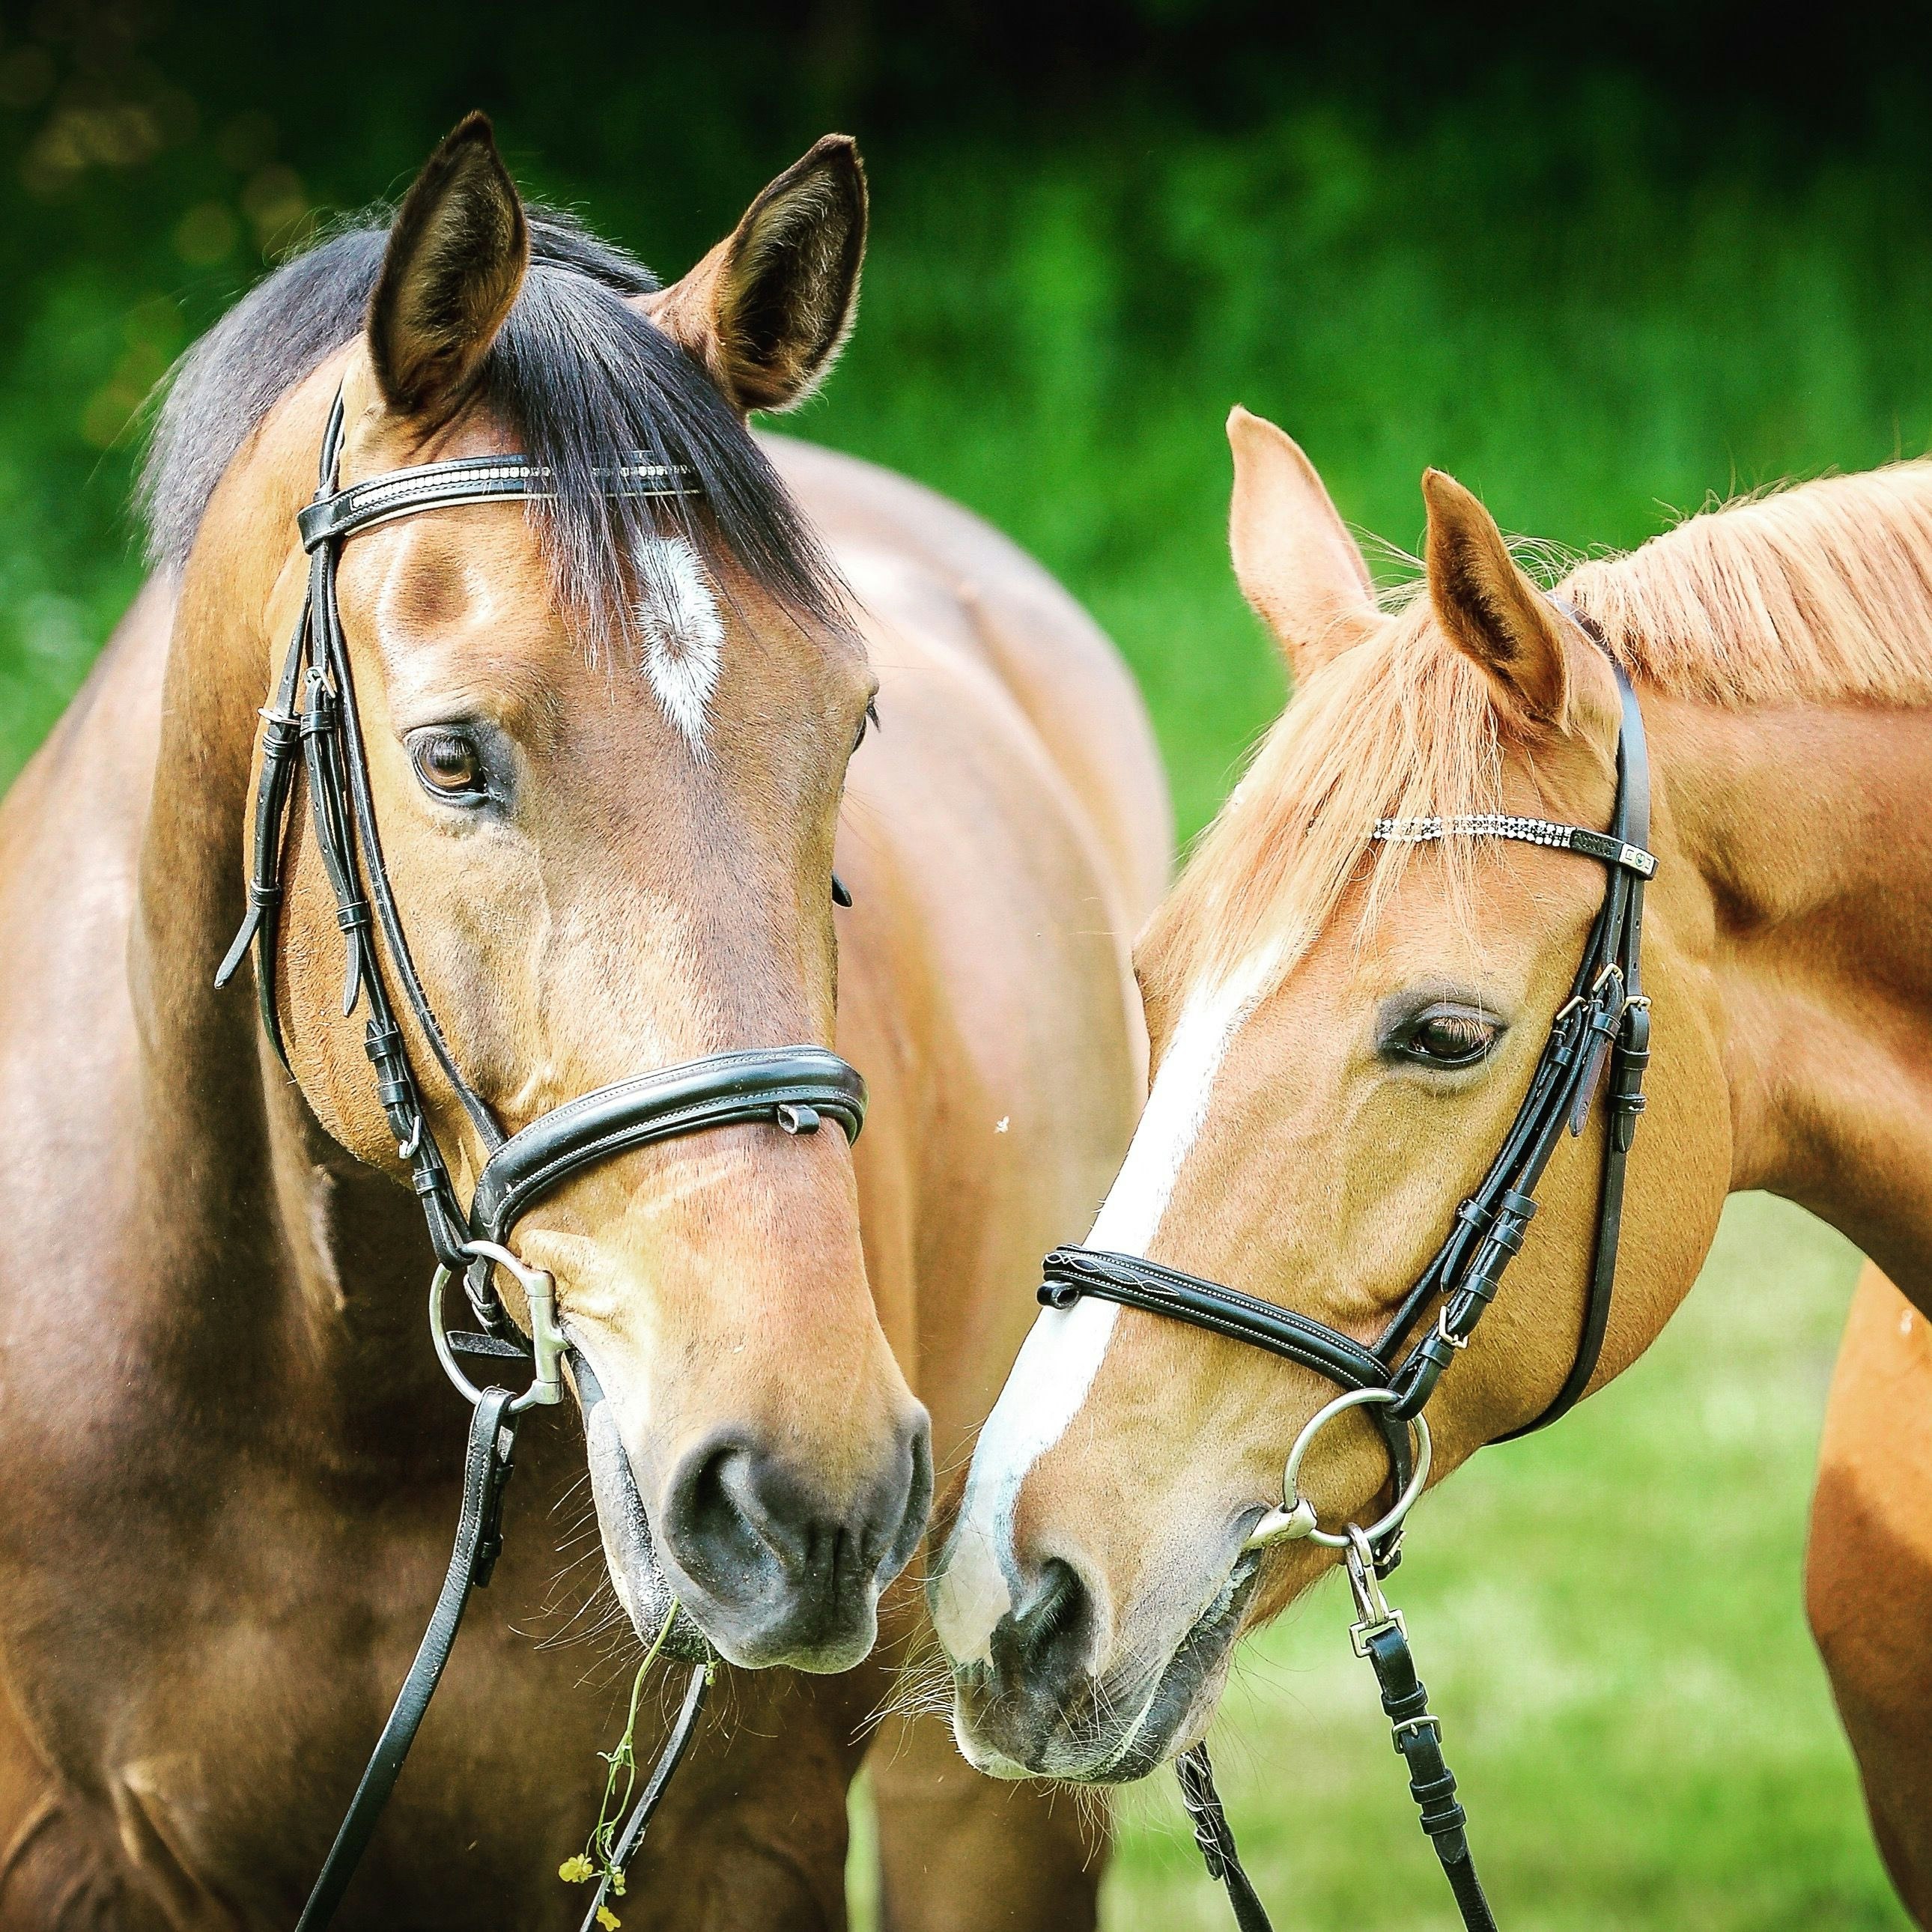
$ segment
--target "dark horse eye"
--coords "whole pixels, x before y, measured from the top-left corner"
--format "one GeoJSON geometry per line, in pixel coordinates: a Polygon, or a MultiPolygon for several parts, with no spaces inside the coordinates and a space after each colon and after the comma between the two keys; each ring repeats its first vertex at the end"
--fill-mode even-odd
{"type": "Polygon", "coordinates": [[[424,784],[434,794],[449,800],[473,800],[484,795],[483,764],[476,746],[466,737],[453,731],[436,730],[421,734],[412,747],[412,763],[424,784]]]}
{"type": "Polygon", "coordinates": [[[1472,1065],[1486,1056],[1494,1045],[1500,1030],[1494,1020],[1464,1008],[1441,1006],[1430,1009],[1417,1017],[1402,1047],[1405,1057],[1420,1064],[1441,1067],[1459,1067],[1472,1065]]]}

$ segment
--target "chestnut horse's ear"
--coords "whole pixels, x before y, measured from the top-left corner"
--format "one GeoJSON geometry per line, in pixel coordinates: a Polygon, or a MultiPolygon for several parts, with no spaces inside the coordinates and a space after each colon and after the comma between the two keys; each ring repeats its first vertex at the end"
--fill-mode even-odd
{"type": "Polygon", "coordinates": [[[412,416],[446,418],[465,396],[518,296],[529,262],[529,234],[522,204],[496,148],[490,122],[472,112],[438,146],[410,188],[393,222],[380,275],[370,302],[367,330],[372,362],[384,400],[391,409],[412,416]]]}
{"type": "Polygon", "coordinates": [[[788,410],[807,398],[830,371],[853,325],[866,236],[868,199],[864,171],[855,142],[848,136],[827,135],[758,195],[735,230],[680,281],[643,304],[657,324],[700,358],[739,412],[788,410]]]}
{"type": "Polygon", "coordinates": [[[1275,634],[1296,676],[1303,676],[1358,639],[1376,615],[1372,581],[1360,550],[1346,527],[1312,464],[1295,442],[1274,424],[1237,406],[1226,424],[1235,469],[1230,511],[1230,545],[1236,576],[1246,600],[1275,634]]]}
{"type": "Polygon", "coordinates": [[[1425,553],[1427,586],[1435,616],[1450,642],[1486,674],[1500,711],[1520,729],[1548,730],[1563,724],[1569,699],[1569,667],[1562,625],[1538,586],[1516,565],[1497,525],[1478,499],[1450,477],[1432,468],[1422,478],[1428,518],[1425,553]]]}

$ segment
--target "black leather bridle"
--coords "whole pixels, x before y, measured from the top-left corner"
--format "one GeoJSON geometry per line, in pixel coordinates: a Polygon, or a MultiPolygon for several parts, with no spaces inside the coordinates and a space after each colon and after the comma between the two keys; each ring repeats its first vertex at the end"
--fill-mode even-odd
{"type": "MultiPolygon", "coordinates": [[[[1607,1120],[1592,1267],[1581,1330],[1570,1372],[1543,1412],[1504,1440],[1548,1426],[1580,1400],[1598,1365],[1612,1300],[1628,1156],[1644,1103],[1642,1086],[1649,1057],[1649,1004],[1640,989],[1640,948],[1644,889],[1657,864],[1648,850],[1651,784],[1642,717],[1632,684],[1592,622],[1568,606],[1558,607],[1609,656],[1622,701],[1615,807],[1610,833],[1502,814],[1378,821],[1372,838],[1390,843],[1479,836],[1519,841],[1582,854],[1609,868],[1606,887],[1567,998],[1558,1012],[1516,1118],[1479,1186],[1459,1208],[1451,1229],[1372,1347],[1310,1317],[1141,1258],[1070,1246],[1046,1257],[1040,1301],[1058,1309],[1090,1295],[1172,1318],[1262,1348],[1324,1376],[1344,1391],[1306,1426],[1288,1459],[1283,1507],[1262,1520],[1247,1547],[1309,1536],[1342,1550],[1359,1614],[1352,1634],[1355,1649],[1372,1664],[1415,1798],[1469,1932],[1495,1932],[1495,1922],[1474,1871],[1460,1808],[1399,1613],[1388,1607],[1380,1582],[1396,1566],[1406,1512],[1426,1480],[1429,1440],[1424,1410],[1444,1371],[1468,1343],[1521,1246],[1537,1208],[1535,1190],[1564,1133],[1581,1134],[1608,1067],[1607,1120]],[[1302,1454],[1325,1422],[1349,1407],[1368,1407],[1382,1430],[1393,1468],[1394,1506],[1372,1527],[1324,1533],[1295,1482],[1302,1454]],[[1415,1329],[1431,1307],[1436,1319],[1418,1340],[1415,1329]]],[[[1210,1874],[1226,1882],[1241,1932],[1267,1932],[1268,1920],[1239,1862],[1203,1746],[1178,1761],[1183,1794],[1210,1874]]]]}
{"type": "MultiPolygon", "coordinates": [[[[766,1121],[794,1136],[814,1132],[827,1115],[855,1140],[866,1112],[865,1082],[845,1060],[814,1045],[730,1052],[614,1083],[557,1107],[509,1136],[461,1070],[416,971],[382,856],[362,732],[335,588],[341,544],[353,535],[398,517],[470,503],[542,499],[551,494],[550,473],[518,455],[439,461],[338,487],[345,420],[339,391],[323,434],[317,493],[298,520],[310,567],[308,592],[262,729],[247,915],[216,976],[225,986],[253,949],[262,1025],[286,1066],[274,982],[291,800],[298,759],[305,768],[314,835],[334,897],[347,956],[342,1014],[366,1004],[364,1042],[380,1102],[422,1205],[439,1268],[430,1296],[431,1337],[452,1381],[473,1404],[455,1546],[440,1595],[407,1677],[299,1920],[297,1932],[319,1932],[332,1918],[393,1786],[449,1654],[470,1591],[486,1586],[502,1544],[502,1504],[521,1413],[563,1398],[560,1365],[570,1346],[556,1324],[554,1282],[518,1262],[506,1246],[521,1215],[586,1166],[652,1142],[732,1124],[766,1121]],[[373,932],[376,928],[417,1030],[488,1153],[467,1210],[460,1205],[432,1129],[373,932]],[[456,1354],[530,1363],[535,1377],[525,1393],[473,1387],[454,1362],[456,1354]],[[442,1292],[452,1276],[462,1277],[479,1331],[448,1333],[442,1322],[442,1292]],[[531,1314],[529,1334],[518,1325],[494,1283],[500,1265],[520,1280],[531,1314]]],[[[700,1718],[710,1666],[697,1665],[661,1759],[616,1841],[617,1869],[632,1856],[700,1718]]],[[[611,464],[598,478],[608,495],[670,498],[698,494],[694,471],[639,459],[611,464]]],[[[584,1918],[591,1927],[610,1882],[607,1874],[584,1918]]]]}

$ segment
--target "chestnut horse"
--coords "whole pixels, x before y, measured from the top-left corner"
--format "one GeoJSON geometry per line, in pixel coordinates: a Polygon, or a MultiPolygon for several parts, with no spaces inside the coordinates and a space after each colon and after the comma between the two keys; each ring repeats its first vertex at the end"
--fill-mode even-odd
{"type": "MultiPolygon", "coordinates": [[[[1637,687],[1652,748],[1656,855],[1642,954],[1654,1016],[1648,1112],[1630,1161],[1618,1283],[1594,1388],[1641,1354],[1692,1284],[1730,1190],[1767,1189],[1804,1204],[1857,1241],[1904,1292],[1874,1276],[1862,1289],[1831,1412],[1812,1550],[1811,1604],[1894,1874],[1922,1918],[1932,1901],[1932,1675],[1922,1638],[1932,1598],[1932,844],[1923,811],[1932,767],[1932,464],[1811,484],[1688,521],[1629,556],[1576,568],[1556,593],[1592,622],[1637,687]]],[[[1487,512],[1448,476],[1428,473],[1425,594],[1388,610],[1308,460],[1273,426],[1237,411],[1231,543],[1241,588],[1288,653],[1297,693],[1146,934],[1138,953],[1156,1069],[1148,1106],[1090,1241],[1206,1277],[1372,1342],[1431,1255],[1515,1115],[1605,890],[1603,867],[1570,853],[1494,838],[1374,844],[1376,820],[1497,812],[1600,828],[1611,812],[1620,705],[1611,662],[1518,568],[1487,512]]],[[[1334,1386],[1252,1347],[1103,1300],[1042,1312],[982,1436],[928,1596],[955,1670],[955,1729],[970,1760],[993,1773],[1106,1781],[1140,1774],[1203,1736],[1240,1634],[1279,1612],[1334,1560],[1306,1540],[1244,1552],[1249,1532],[1282,1497],[1283,1456],[1334,1386]]],[[[1576,1357],[1598,1209],[1603,1112],[1552,1163],[1520,1260],[1430,1407],[1438,1478],[1547,1407],[1576,1357]]],[[[1323,1435],[1304,1488],[1325,1522],[1363,1520],[1389,1474],[1382,1440],[1358,1409],[1323,1435]]]]}
{"type": "MultiPolygon", "coordinates": [[[[865,182],[852,143],[831,137],[761,194],[734,234],[670,289],[566,218],[524,209],[478,118],[440,148],[391,223],[348,229],[272,276],[190,354],[161,421],[147,479],[157,573],[0,816],[0,1928],[286,1928],[316,1870],[434,1600],[455,1521],[464,1417],[423,1332],[429,1249],[342,994],[342,939],[305,813],[295,819],[277,977],[285,1072],[243,987],[217,993],[214,970],[242,914],[252,747],[305,578],[296,524],[338,388],[345,406],[344,482],[439,458],[520,450],[552,470],[555,501],[446,507],[373,530],[344,548],[338,580],[388,868],[428,997],[466,1076],[508,1127],[609,1080],[735,1047],[834,1042],[871,1082],[871,1125],[860,1142],[736,1126],[634,1150],[570,1180],[519,1228],[615,1413],[592,1486],[613,1582],[646,1634],[672,1593],[731,1667],[621,1903],[630,1926],[815,1928],[842,1923],[846,1796],[920,1600],[896,1592],[872,1663],[880,1601],[923,1524],[930,1463],[962,1454],[1024,1326],[1011,1286],[1040,1244],[1099,1196],[1126,1142],[1145,1076],[1125,941],[1160,890],[1169,836],[1161,776],[1137,697],[1107,642],[1045,573],[964,512],[862,463],[748,434],[746,415],[798,401],[825,375],[850,324],[865,234],[865,182]],[[696,472],[702,507],[602,496],[593,469],[641,449],[696,472]],[[834,860],[855,903],[834,915],[834,860]]],[[[507,1539],[346,1910],[367,1927],[574,1925],[584,1904],[556,1875],[592,1823],[630,1671],[539,1637],[586,1452],[572,1430],[527,1426],[507,1539]]],[[[938,1727],[892,1737],[876,1768],[886,1921],[896,1928],[1089,1924],[1096,1875],[1073,1817],[964,1776],[938,1727]]],[[[416,1037],[432,1126],[465,1198],[484,1150],[416,1037]]],[[[662,1716],[646,1695],[640,1756],[662,1716]]]]}

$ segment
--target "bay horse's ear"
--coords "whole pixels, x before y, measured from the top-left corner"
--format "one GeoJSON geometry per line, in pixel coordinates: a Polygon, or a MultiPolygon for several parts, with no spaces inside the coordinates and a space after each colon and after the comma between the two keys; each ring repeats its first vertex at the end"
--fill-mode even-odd
{"type": "Polygon", "coordinates": [[[1562,724],[1569,699],[1569,668],[1562,626],[1539,588],[1516,563],[1495,520],[1474,495],[1447,474],[1431,469],[1421,480],[1428,514],[1425,556],[1427,586],[1435,616],[1451,644],[1482,669],[1490,680],[1499,711],[1520,729],[1547,730],[1562,724]]]}
{"type": "Polygon", "coordinates": [[[391,409],[414,416],[446,418],[466,394],[520,289],[529,260],[529,232],[520,200],[499,155],[488,118],[472,112],[438,146],[410,188],[394,218],[368,313],[367,330],[371,358],[384,400],[391,409]]]}
{"type": "Polygon", "coordinates": [[[758,195],[735,230],[681,280],[643,304],[656,323],[699,357],[740,413],[787,410],[807,399],[830,371],[853,325],[866,236],[868,197],[856,145],[849,136],[826,136],[758,195]]]}
{"type": "Polygon", "coordinates": [[[1372,582],[1366,563],[1310,461],[1295,442],[1274,424],[1237,406],[1226,424],[1234,467],[1228,532],[1237,580],[1248,602],[1273,631],[1297,676],[1303,676],[1358,639],[1376,614],[1372,582]]]}

